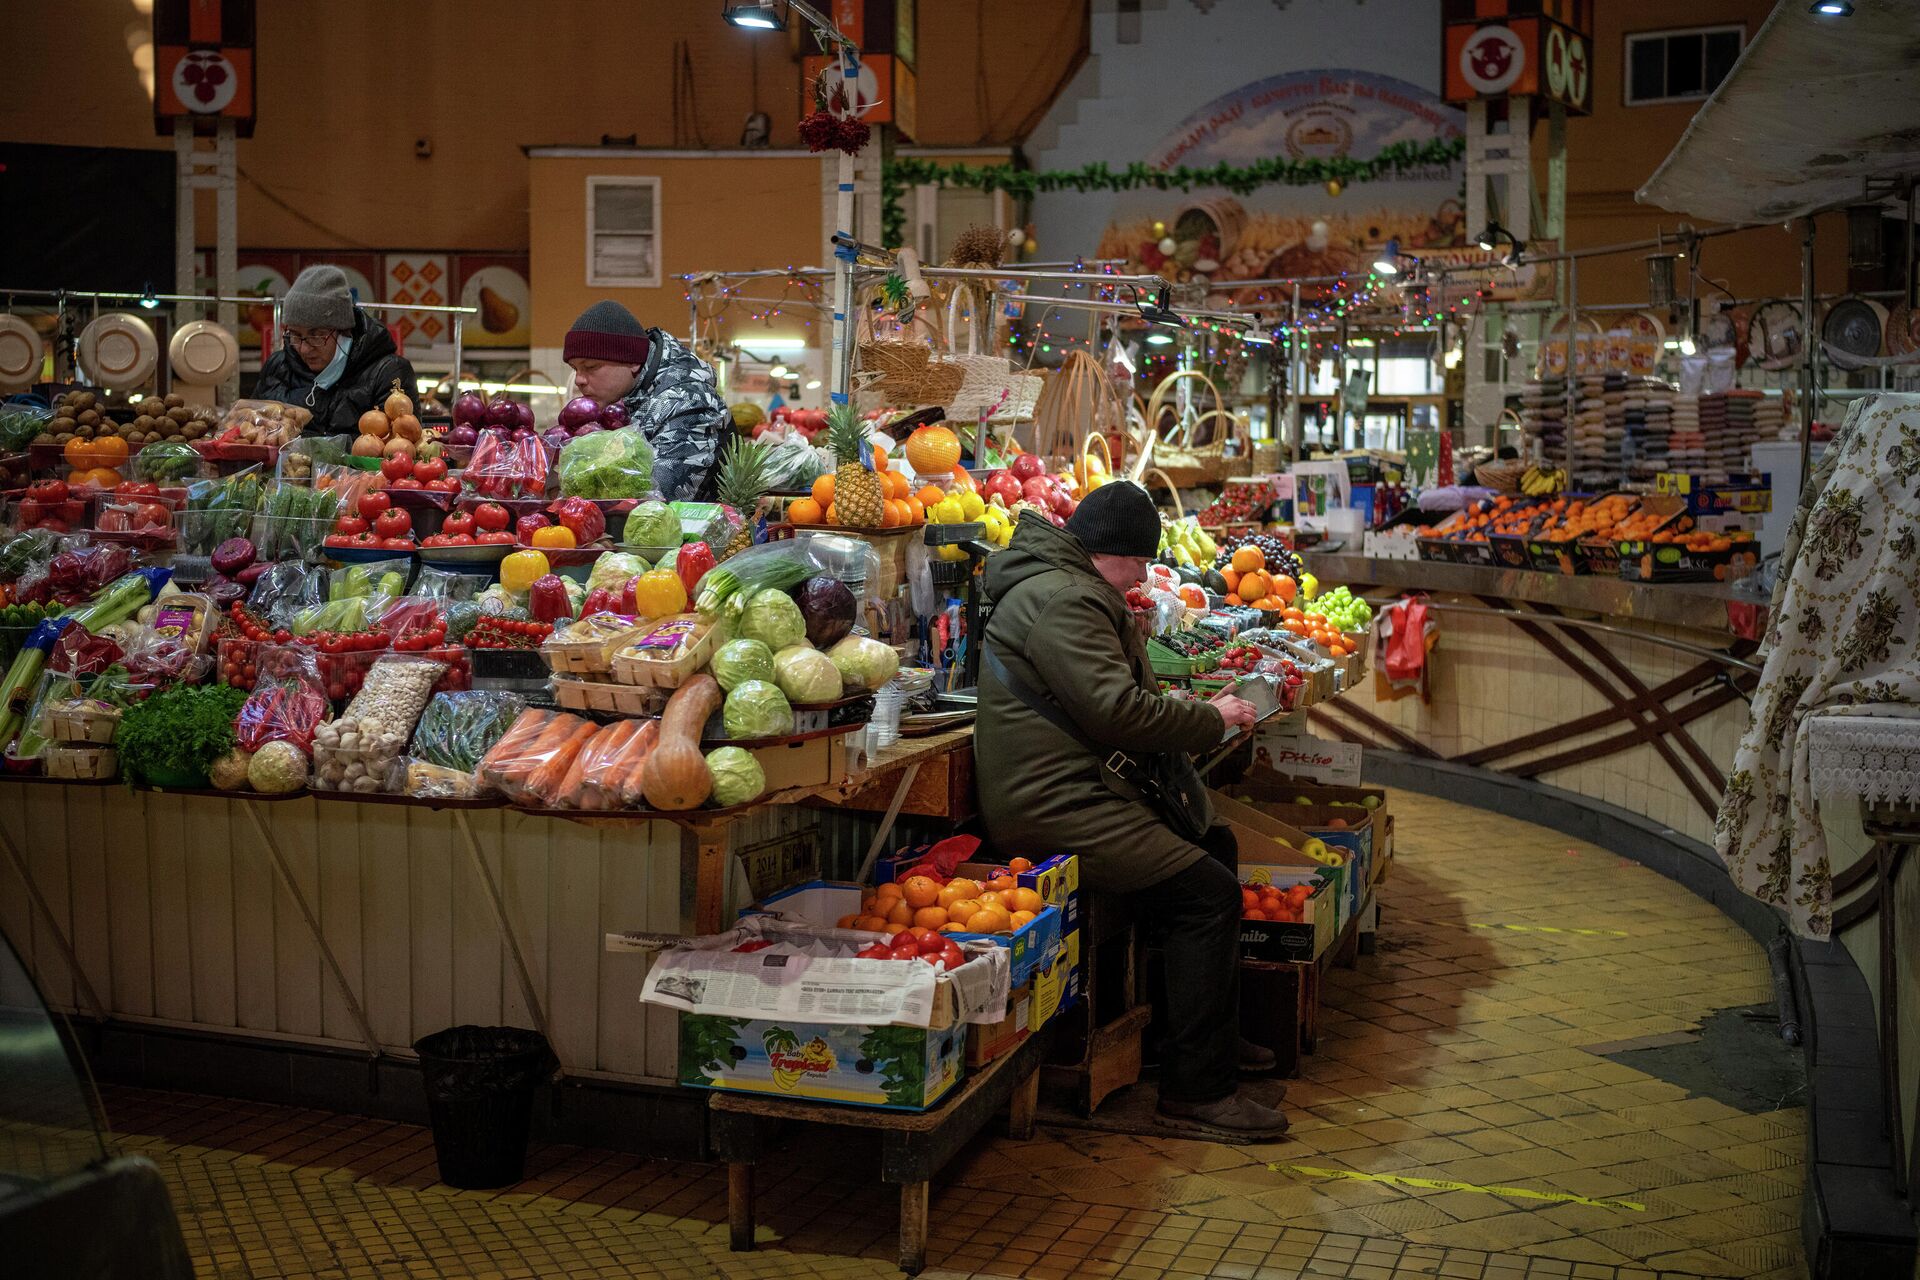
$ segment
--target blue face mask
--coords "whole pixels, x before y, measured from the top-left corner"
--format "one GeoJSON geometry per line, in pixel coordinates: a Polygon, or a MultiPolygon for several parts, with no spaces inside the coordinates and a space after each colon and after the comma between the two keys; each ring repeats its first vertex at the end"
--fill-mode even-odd
{"type": "Polygon", "coordinates": [[[350,337],[342,332],[336,342],[336,349],[330,361],[315,377],[315,386],[320,389],[331,389],[343,375],[351,343],[350,337]]]}

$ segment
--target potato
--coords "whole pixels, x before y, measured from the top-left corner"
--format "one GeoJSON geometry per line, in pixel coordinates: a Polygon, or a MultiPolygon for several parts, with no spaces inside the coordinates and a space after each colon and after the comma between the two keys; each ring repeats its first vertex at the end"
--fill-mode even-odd
{"type": "Polygon", "coordinates": [[[136,448],[145,443],[146,437],[144,433],[136,432],[128,437],[128,444],[132,447],[136,448]]]}
{"type": "Polygon", "coordinates": [[[184,397],[176,393],[171,393],[163,397],[163,403],[170,409],[179,408],[184,407],[186,403],[184,397]]]}
{"type": "Polygon", "coordinates": [[[63,445],[76,438],[71,432],[64,432],[55,436],[54,443],[63,445]]]}
{"type": "Polygon", "coordinates": [[[95,393],[84,391],[75,393],[75,407],[85,410],[94,408],[98,402],[95,393]]]}
{"type": "Polygon", "coordinates": [[[205,424],[197,420],[186,423],[182,433],[188,440],[197,440],[206,434],[207,428],[205,424]]]}
{"type": "Polygon", "coordinates": [[[77,424],[76,420],[73,416],[59,415],[50,420],[48,426],[50,431],[55,434],[71,434],[77,424]]]}
{"type": "Polygon", "coordinates": [[[89,408],[79,414],[77,420],[81,425],[93,426],[101,420],[101,415],[97,410],[89,408]]]}
{"type": "Polygon", "coordinates": [[[183,406],[173,406],[168,409],[166,416],[177,424],[183,424],[191,420],[192,414],[183,406]]]}

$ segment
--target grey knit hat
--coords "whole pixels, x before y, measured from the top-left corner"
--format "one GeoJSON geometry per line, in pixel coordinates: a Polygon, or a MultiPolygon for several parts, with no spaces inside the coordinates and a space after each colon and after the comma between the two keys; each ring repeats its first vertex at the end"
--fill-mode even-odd
{"type": "Polygon", "coordinates": [[[282,301],[282,325],[306,328],[325,328],[346,331],[354,328],[354,307],[348,278],[340,267],[328,264],[318,264],[302,270],[282,301]]]}

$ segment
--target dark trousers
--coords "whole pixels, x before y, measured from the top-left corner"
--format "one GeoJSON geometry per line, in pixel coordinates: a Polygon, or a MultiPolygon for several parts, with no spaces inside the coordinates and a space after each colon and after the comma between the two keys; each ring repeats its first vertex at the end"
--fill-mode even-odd
{"type": "Polygon", "coordinates": [[[1160,1026],[1161,1097],[1186,1103],[1206,1103],[1229,1097],[1237,1087],[1240,1009],[1238,992],[1241,895],[1237,869],[1237,846],[1231,831],[1222,825],[1209,831],[1200,844],[1210,855],[1133,896],[1149,910],[1142,914],[1164,925],[1154,1015],[1160,1026]]]}

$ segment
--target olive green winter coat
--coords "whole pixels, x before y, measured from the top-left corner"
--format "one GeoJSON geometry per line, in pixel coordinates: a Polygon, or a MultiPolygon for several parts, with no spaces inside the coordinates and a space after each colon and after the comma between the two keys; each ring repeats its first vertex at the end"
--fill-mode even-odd
{"type": "MultiPolygon", "coordinates": [[[[1207,703],[1170,699],[1159,694],[1144,641],[1122,595],[1100,578],[1078,539],[1035,516],[1021,521],[1009,549],[988,561],[984,586],[994,602],[985,642],[1028,688],[1046,692],[1089,741],[1133,754],[1205,751],[1222,743],[1226,726],[1220,713],[1207,703]]],[[[1078,854],[1083,884],[1100,891],[1130,892],[1158,882],[1207,855],[1174,832],[1128,788],[1101,768],[1101,759],[1019,700],[982,663],[975,742],[977,790],[989,837],[1002,856],[1078,854]]]]}

